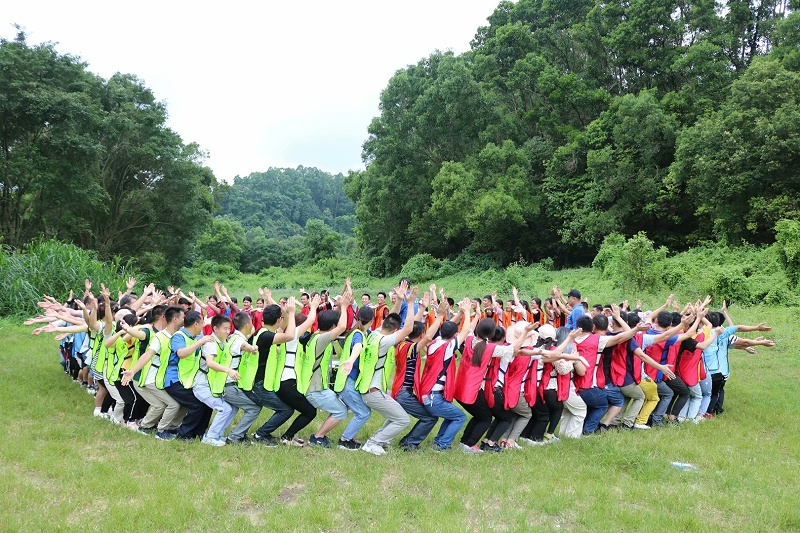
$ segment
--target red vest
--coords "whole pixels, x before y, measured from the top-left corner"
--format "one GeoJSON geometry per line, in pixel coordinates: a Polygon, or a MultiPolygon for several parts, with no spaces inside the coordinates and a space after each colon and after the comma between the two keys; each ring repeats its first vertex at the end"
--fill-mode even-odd
{"type": "MultiPolygon", "coordinates": [[[[396,398],[404,382],[409,352],[414,343],[404,340],[397,345],[395,353],[395,374],[393,380],[391,394],[392,398],[396,398]]],[[[416,370],[420,370],[418,366],[416,370]]]]}
{"type": "MultiPolygon", "coordinates": [[[[447,347],[452,341],[442,344],[437,350],[427,355],[422,372],[415,373],[415,384],[414,386],[417,397],[421,402],[423,397],[430,394],[440,375],[444,367],[444,358],[447,347]]],[[[455,361],[451,360],[446,372],[445,384],[443,394],[445,401],[452,401],[454,397],[455,383],[455,361]]]]}
{"type": "MultiPolygon", "coordinates": [[[[693,351],[684,350],[679,355],[676,366],[675,372],[684,382],[688,386],[693,386],[697,384],[703,376],[700,375],[701,364],[700,363],[702,356],[702,350],[698,349],[693,351]]],[[[705,336],[701,333],[694,339],[699,343],[703,342],[705,336]]]]}
{"type": "Polygon", "coordinates": [[[576,391],[587,389],[593,387],[594,376],[597,375],[597,388],[605,388],[605,379],[600,359],[598,356],[598,351],[600,335],[592,333],[582,343],[576,344],[578,354],[582,356],[589,364],[585,374],[582,376],[575,375],[573,379],[575,385],[576,391]]]}
{"type": "MultiPolygon", "coordinates": [[[[465,342],[464,354],[463,353],[455,380],[454,398],[458,400],[463,404],[471,404],[475,403],[479,391],[487,375],[487,368],[492,360],[492,354],[495,348],[495,344],[487,343],[484,350],[482,358],[478,365],[473,366],[472,362],[473,350],[472,341],[474,337],[468,337],[465,342]]],[[[489,390],[490,392],[493,399],[493,390],[489,390]]]]}
{"type": "MultiPolygon", "coordinates": [[[[629,341],[617,345],[613,347],[611,363],[611,374],[610,378],[612,383],[617,386],[623,386],[629,367],[632,369],[632,377],[635,383],[639,384],[641,380],[641,360],[635,355],[633,351],[628,349],[629,341]]],[[[641,346],[642,340],[642,334],[638,333],[633,339],[637,344],[641,346]]]]}
{"type": "Polygon", "coordinates": [[[504,388],[504,395],[505,399],[504,406],[506,410],[513,409],[518,403],[524,377],[525,389],[525,398],[529,405],[535,404],[535,377],[537,374],[538,360],[533,360],[528,356],[517,356],[509,364],[505,375],[504,388]],[[527,368],[530,363],[530,369],[527,368]]]}
{"type": "MultiPolygon", "coordinates": [[[[570,374],[556,374],[557,389],[557,399],[560,401],[565,401],[569,396],[570,384],[569,386],[570,374]]],[[[537,389],[540,400],[543,399],[543,395],[547,385],[551,378],[551,374],[554,370],[552,363],[543,363],[543,369],[542,380],[538,385],[537,389]]],[[[528,397],[527,385],[526,386],[526,400],[528,397]]],[[[529,405],[533,405],[534,401],[529,400],[529,405]]]]}
{"type": "MultiPolygon", "coordinates": [[[[666,348],[666,344],[670,340],[668,339],[657,344],[652,345],[645,350],[645,353],[658,363],[661,364],[667,364],[670,351],[674,348],[677,342],[673,342],[669,348],[666,348]]],[[[645,369],[646,374],[654,381],[657,383],[663,381],[663,376],[658,369],[648,365],[645,369]]],[[[677,352],[674,356],[677,357],[677,352]]]]}

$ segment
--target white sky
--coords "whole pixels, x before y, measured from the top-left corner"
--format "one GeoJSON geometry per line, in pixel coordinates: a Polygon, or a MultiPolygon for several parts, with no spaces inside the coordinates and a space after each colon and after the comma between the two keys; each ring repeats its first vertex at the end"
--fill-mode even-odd
{"type": "Polygon", "coordinates": [[[210,154],[207,163],[221,180],[273,167],[314,166],[334,173],[363,168],[361,149],[371,119],[378,114],[379,95],[394,72],[427,56],[437,49],[465,52],[478,27],[483,25],[500,0],[409,0],[394,3],[379,0],[226,2],[216,3],[141,0],[137,2],[113,2],[19,0],[6,2],[0,13],[0,36],[13,39],[15,22],[25,28],[29,43],[56,42],[59,52],[81,56],[92,71],[106,78],[116,72],[133,73],[143,80],[159,100],[166,101],[170,115],[169,124],[187,142],[196,142],[210,154]]]}

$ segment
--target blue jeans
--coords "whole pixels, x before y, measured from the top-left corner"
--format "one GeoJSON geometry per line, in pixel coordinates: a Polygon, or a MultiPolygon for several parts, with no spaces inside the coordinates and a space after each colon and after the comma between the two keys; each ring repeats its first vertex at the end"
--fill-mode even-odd
{"type": "Polygon", "coordinates": [[[255,432],[259,437],[263,438],[268,436],[289,420],[294,413],[293,409],[287,405],[279,398],[275,392],[267,391],[264,387],[263,381],[255,382],[251,391],[244,391],[247,397],[256,404],[274,411],[273,415],[255,432]]]}
{"type": "Polygon", "coordinates": [[[596,387],[589,388],[591,389],[580,390],[579,395],[583,400],[587,407],[587,412],[583,427],[583,434],[590,434],[597,430],[600,421],[608,408],[608,401],[605,389],[600,389],[596,387]]]}
{"type": "Polygon", "coordinates": [[[355,382],[352,378],[348,377],[343,390],[339,393],[339,397],[344,404],[353,412],[353,417],[346,427],[341,436],[342,440],[353,440],[364,425],[371,416],[371,409],[365,405],[361,395],[355,388],[355,382]]]}
{"type": "Polygon", "coordinates": [[[621,407],[625,404],[625,399],[619,387],[610,383],[605,385],[605,389],[607,400],[609,406],[621,407]]]}
{"type": "Polygon", "coordinates": [[[437,423],[438,418],[431,415],[419,401],[413,393],[404,387],[398,394],[396,400],[408,414],[418,419],[417,423],[413,427],[411,431],[400,440],[400,445],[418,445],[424,441],[437,423]]]}
{"type": "Polygon", "coordinates": [[[707,413],[710,404],[711,398],[712,385],[712,381],[710,373],[707,373],[706,378],[700,381],[701,390],[702,398],[699,410],[699,414],[703,414],[707,413]]]}
{"type": "Polygon", "coordinates": [[[657,384],[658,390],[659,402],[652,414],[652,422],[656,424],[662,422],[663,418],[673,399],[674,395],[674,392],[663,380],[657,384]]]}
{"type": "Polygon", "coordinates": [[[466,414],[451,402],[445,400],[443,396],[442,392],[433,392],[425,398],[424,408],[432,416],[442,418],[442,422],[438,433],[432,442],[441,449],[446,449],[450,447],[456,436],[466,422],[466,414]]]}

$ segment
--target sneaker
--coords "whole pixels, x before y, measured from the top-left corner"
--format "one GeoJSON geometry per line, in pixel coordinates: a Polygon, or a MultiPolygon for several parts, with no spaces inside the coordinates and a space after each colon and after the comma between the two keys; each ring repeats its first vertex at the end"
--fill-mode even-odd
{"type": "Polygon", "coordinates": [[[264,437],[259,436],[258,434],[254,434],[252,438],[252,442],[262,444],[268,447],[278,447],[278,442],[272,435],[268,435],[264,437]]]}
{"type": "Polygon", "coordinates": [[[246,436],[240,439],[232,438],[230,436],[225,439],[226,444],[231,445],[248,445],[252,444],[252,440],[246,436]]]}
{"type": "Polygon", "coordinates": [[[363,450],[377,456],[385,455],[387,453],[382,446],[369,440],[360,448],[363,450]]]}
{"type": "Polygon", "coordinates": [[[305,447],[306,443],[303,439],[296,437],[290,439],[283,436],[280,441],[284,445],[296,447],[305,447]]]}
{"type": "Polygon", "coordinates": [[[609,426],[603,424],[599,424],[596,430],[595,429],[595,433],[601,433],[601,434],[606,432],[610,429],[609,426]]]}
{"type": "Polygon", "coordinates": [[[351,440],[339,439],[338,446],[340,449],[347,450],[351,451],[360,449],[362,445],[356,441],[352,439],[351,440]]]}
{"type": "Polygon", "coordinates": [[[117,417],[112,414],[109,414],[108,419],[112,424],[116,425],[120,425],[123,423],[116,418],[117,417]]]}
{"type": "Polygon", "coordinates": [[[532,440],[532,439],[520,437],[518,441],[527,446],[532,446],[536,445],[535,441],[532,440]]]}
{"type": "Polygon", "coordinates": [[[644,424],[641,424],[637,423],[633,425],[634,429],[646,430],[650,430],[651,428],[651,427],[644,424]]]}
{"type": "Polygon", "coordinates": [[[545,436],[542,442],[542,444],[552,444],[556,443],[560,441],[560,439],[554,435],[550,435],[552,436],[545,436]]]}
{"type": "Polygon", "coordinates": [[[706,420],[710,420],[714,418],[714,415],[710,413],[706,413],[702,415],[706,420]]]}
{"type": "Polygon", "coordinates": [[[130,421],[124,424],[124,426],[133,431],[138,431],[139,427],[139,424],[134,421],[130,421]]]}
{"type": "Polygon", "coordinates": [[[160,432],[156,432],[155,437],[157,440],[168,441],[175,439],[177,436],[176,434],[166,431],[158,431],[160,432]]]}
{"type": "Polygon", "coordinates": [[[330,449],[331,446],[326,436],[321,437],[317,437],[313,433],[309,438],[309,446],[318,446],[330,449]]]}
{"type": "Polygon", "coordinates": [[[439,445],[434,442],[434,443],[431,444],[431,449],[436,452],[445,452],[449,450],[449,447],[443,447],[439,445]]]}
{"type": "Polygon", "coordinates": [[[152,435],[156,432],[156,428],[154,427],[149,428],[139,427],[137,430],[138,433],[145,435],[152,435]]]}
{"type": "Polygon", "coordinates": [[[93,387],[87,387],[86,390],[87,393],[94,396],[95,394],[96,396],[96,389],[93,387]]]}
{"type": "Polygon", "coordinates": [[[211,438],[206,435],[204,435],[200,443],[206,444],[217,447],[226,446],[226,441],[219,437],[215,438],[211,438]]]}
{"type": "Polygon", "coordinates": [[[462,452],[469,454],[480,454],[484,453],[484,450],[478,447],[477,445],[473,446],[469,446],[463,443],[460,443],[459,446],[462,452]]]}
{"type": "Polygon", "coordinates": [[[495,453],[503,451],[501,450],[503,449],[496,444],[491,445],[485,442],[483,442],[480,447],[481,451],[495,452],[495,453]]]}
{"type": "Polygon", "coordinates": [[[400,446],[402,450],[403,450],[407,452],[413,452],[420,451],[420,449],[419,445],[413,444],[405,443],[400,446]]]}

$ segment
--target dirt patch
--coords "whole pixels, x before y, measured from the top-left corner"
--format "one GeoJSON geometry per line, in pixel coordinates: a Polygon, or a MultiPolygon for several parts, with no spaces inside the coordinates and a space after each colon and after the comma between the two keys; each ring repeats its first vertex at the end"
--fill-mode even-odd
{"type": "Polygon", "coordinates": [[[300,496],[306,492],[306,486],[301,483],[295,483],[286,486],[281,489],[276,497],[277,503],[290,507],[295,507],[300,496]]]}

